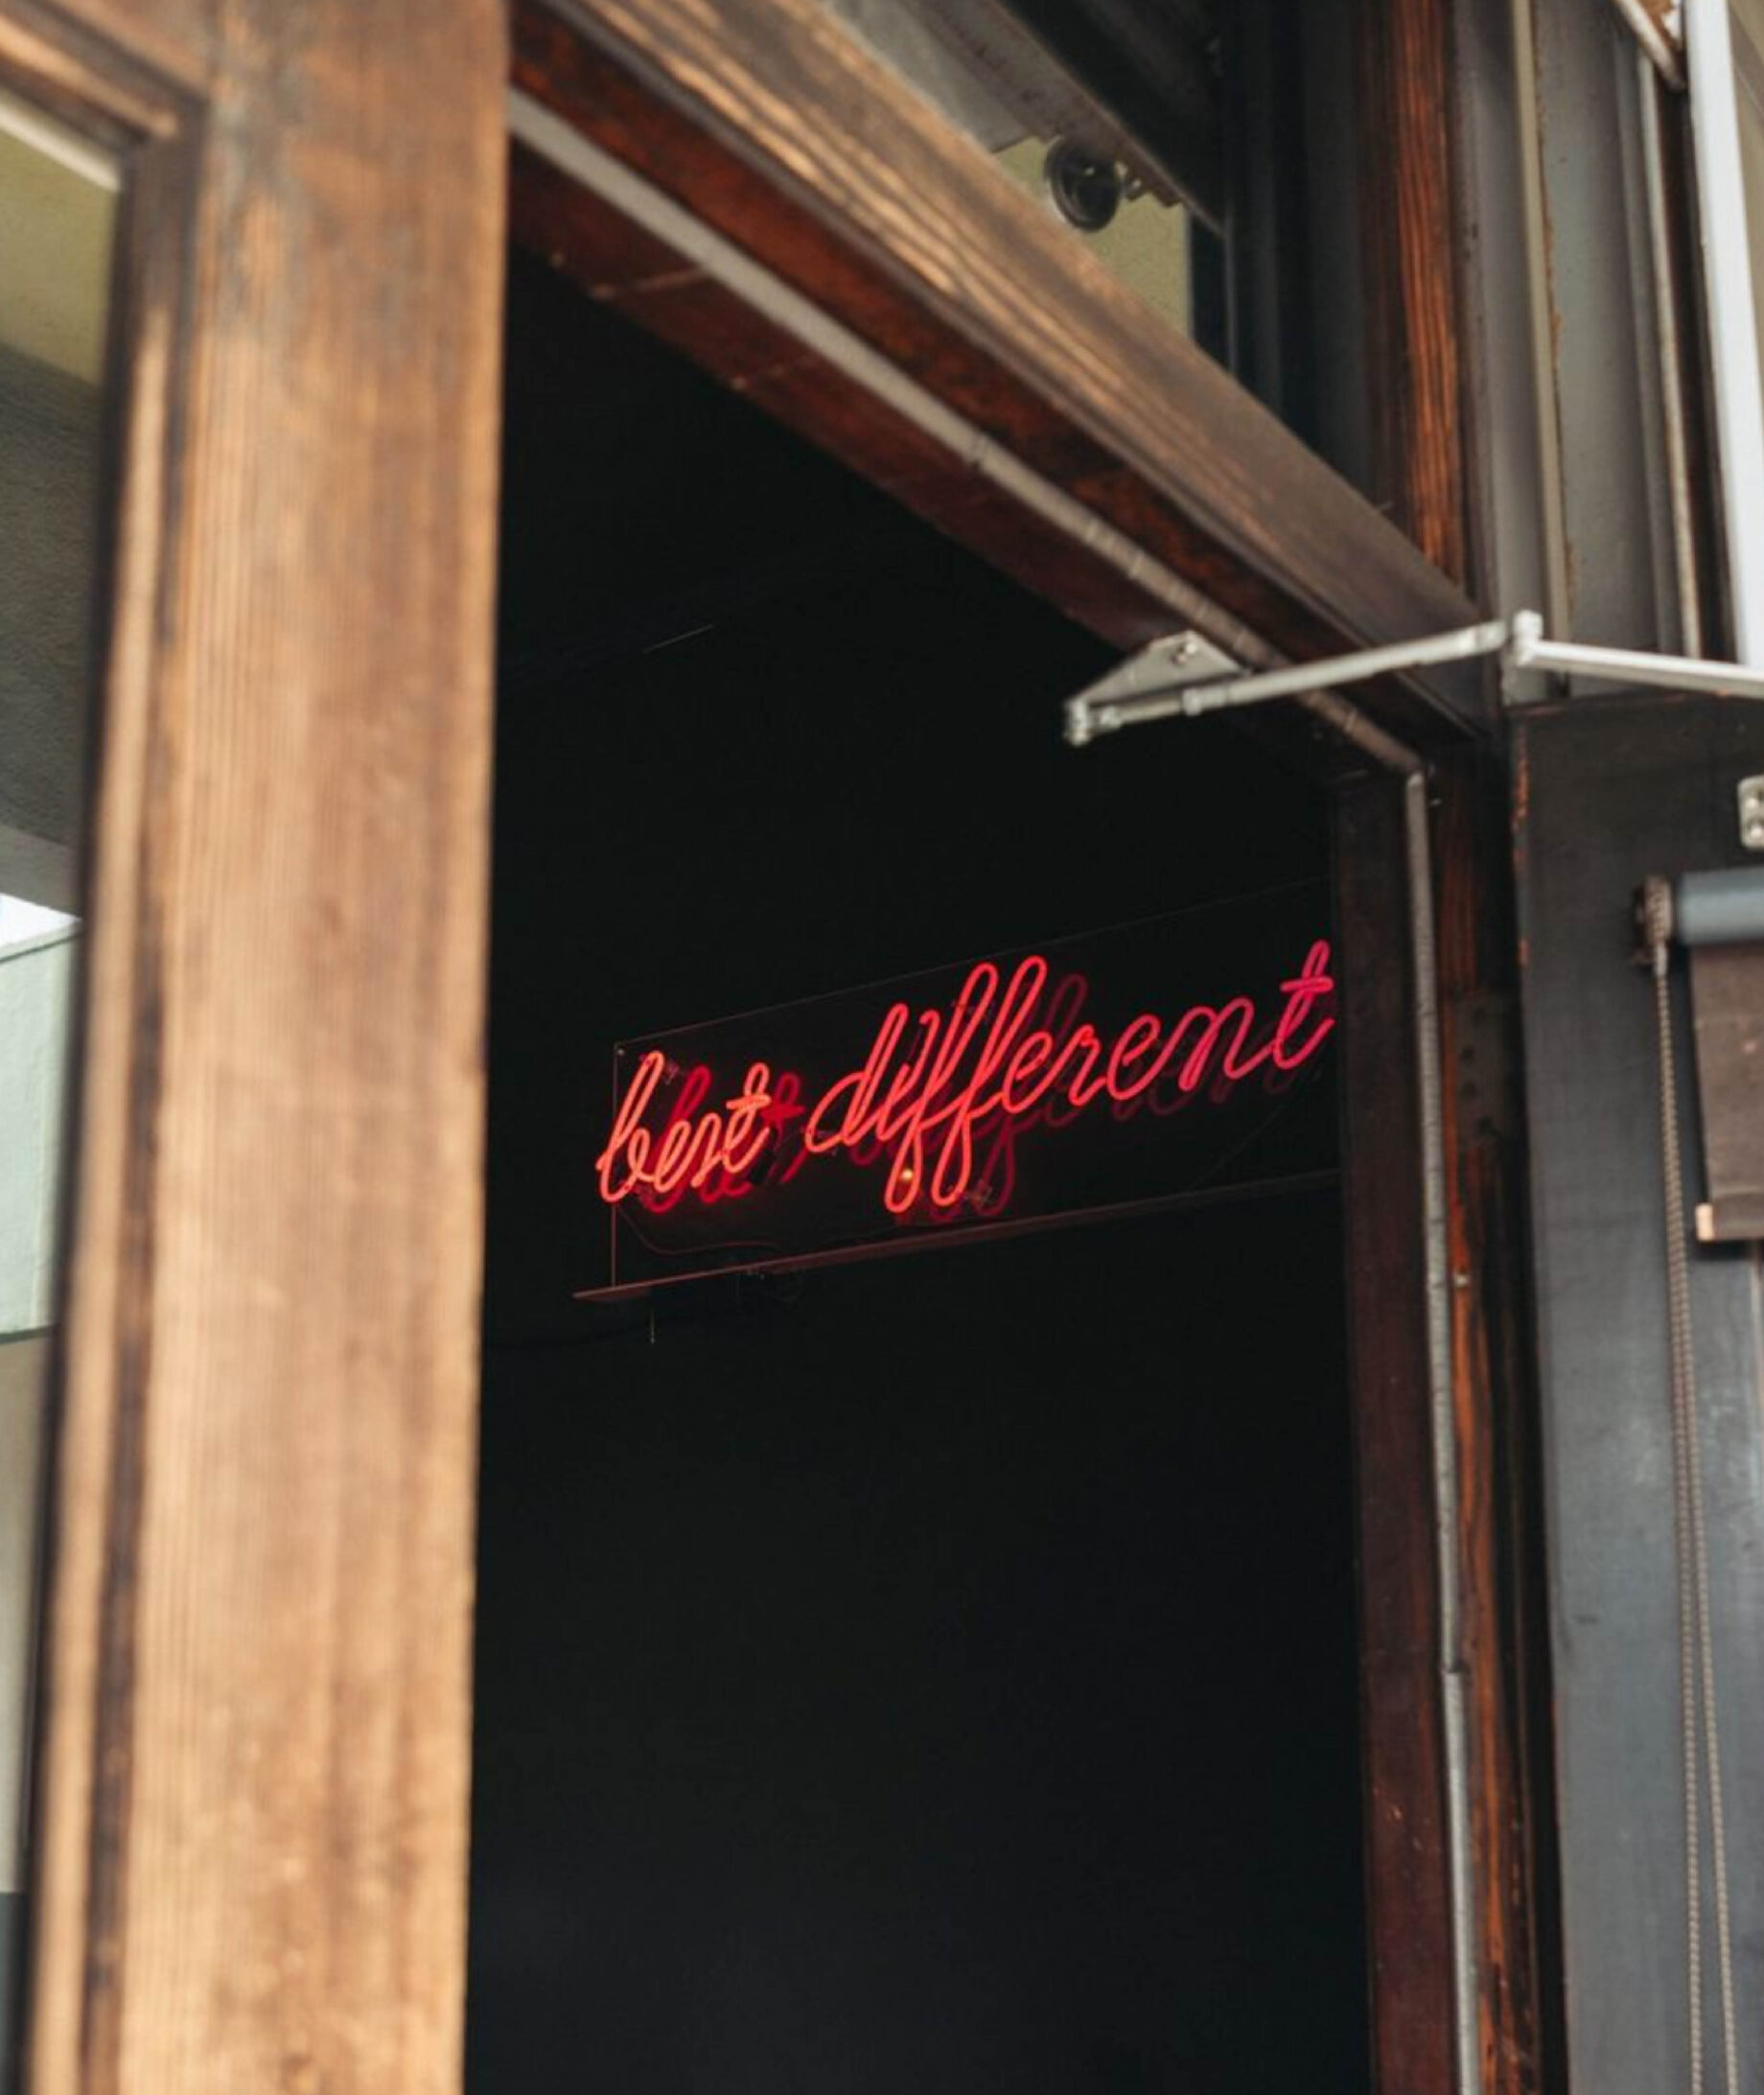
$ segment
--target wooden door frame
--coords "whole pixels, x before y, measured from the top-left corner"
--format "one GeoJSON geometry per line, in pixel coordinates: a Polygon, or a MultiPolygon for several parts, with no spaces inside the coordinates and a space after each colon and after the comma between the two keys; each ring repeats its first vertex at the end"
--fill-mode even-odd
{"type": "MultiPolygon", "coordinates": [[[[1398,172],[1367,204],[1363,239],[1382,390],[1376,449],[1383,509],[1362,500],[1196,350],[1155,319],[808,0],[725,0],[713,21],[657,0],[514,0],[514,236],[581,285],[1123,649],[1187,623],[1248,662],[1328,652],[1470,621],[1474,604],[1418,547],[1461,577],[1476,542],[1467,465],[1446,0],[1395,0],[1369,14],[1362,76],[1398,172]]],[[[1380,2095],[1447,2095],[1460,2084],[1452,1944],[1472,1940],[1475,2075],[1486,2095],[1535,2095],[1556,2061],[1547,1729],[1537,1601],[1532,1398],[1508,865],[1490,688],[1370,687],[1362,716],[1425,752],[1430,766],[1454,1435],[1456,1650],[1443,1649],[1421,1171],[1424,1116],[1410,940],[1406,785],[1311,719],[1275,733],[1335,790],[1337,924],[1344,951],[1393,957],[1349,983],[1344,1000],[1344,1158],[1357,1434],[1374,2057],[1380,2095]],[[1455,1756],[1474,1852],[1456,1916],[1448,1863],[1449,1764],[1455,1756]],[[1451,1668],[1465,1735],[1449,1752],[1442,1674],[1451,1668]]]]}
{"type": "MultiPolygon", "coordinates": [[[[29,2074],[35,2095],[224,2095],[269,2086],[446,2095],[457,2087],[463,1965],[496,411],[508,53],[495,2],[0,0],[0,75],[107,143],[127,164],[115,560],[92,870],[35,1850],[29,2074]]],[[[1316,654],[1466,622],[1474,608],[1454,580],[1019,200],[983,182],[968,150],[805,0],[607,0],[565,18],[521,0],[511,78],[527,98],[754,275],[717,273],[609,196],[522,175],[522,229],[605,295],[1123,647],[1191,621],[1248,661],[1316,654]],[[806,338],[749,293],[762,278],[819,317],[806,338]]],[[[1484,2085],[1507,2095],[1537,2085],[1541,1826],[1506,1467],[1523,1453],[1510,1165],[1448,1115],[1454,1243],[1472,1264],[1453,1299],[1473,1707],[1484,2085]]],[[[1422,1353],[1408,1284],[1360,1291],[1355,1332],[1367,1607],[1400,1590],[1370,1722],[1395,1747],[1404,1706],[1422,1751],[1370,1756],[1374,1824],[1416,1830],[1373,1844],[1374,2014],[1381,2095],[1448,2095],[1450,1984],[1438,1936],[1438,1603],[1423,1553],[1422,1353]]],[[[1445,0],[1387,0],[1370,71],[1403,170],[1369,248],[1400,378],[1385,457],[1392,510],[1454,571],[1468,558],[1452,303],[1445,0]]],[[[1412,1003],[1361,1016],[1349,1080],[1349,1207],[1403,1250],[1416,1186],[1412,1149],[1353,1134],[1381,1081],[1394,1126],[1415,1113],[1412,1003]]],[[[1447,784],[1442,921],[1468,997],[1503,966],[1473,933],[1506,877],[1476,793],[1447,784]]],[[[1398,890],[1388,787],[1355,766],[1343,787],[1344,908],[1374,940],[1398,890]]],[[[1368,690],[1366,715],[1425,750],[1472,750],[1495,723],[1478,686],[1420,682],[1368,690]]],[[[1339,746],[1312,723],[1300,737],[1322,765],[1339,746]]]]}
{"type": "Polygon", "coordinates": [[[322,0],[292,10],[273,0],[2,0],[0,76],[115,153],[124,177],[116,305],[108,617],[92,826],[31,1883],[26,2084],[37,2095],[237,2095],[244,2088],[448,2095],[458,2086],[462,2034],[495,521],[505,164],[505,27],[496,0],[322,0]]]}

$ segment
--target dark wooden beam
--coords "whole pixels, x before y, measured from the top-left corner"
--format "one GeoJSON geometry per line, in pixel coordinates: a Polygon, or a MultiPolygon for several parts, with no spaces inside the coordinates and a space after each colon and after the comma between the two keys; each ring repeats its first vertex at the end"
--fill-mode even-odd
{"type": "MultiPolygon", "coordinates": [[[[1561,2067],[1561,2010],[1538,1434],[1517,1005],[1517,954],[1504,772],[1485,752],[1448,754],[1431,780],[1454,1403],[1460,1488],[1458,1555],[1477,1963],[1478,2039],[1486,2095],[1527,2095],[1555,2083],[1561,2067]]],[[[1379,141],[1361,196],[1377,475],[1390,514],[1443,570],[1472,587],[1477,552],[1472,528],[1452,65],[1453,12],[1448,0],[1381,0],[1363,9],[1362,130],[1379,141]]]]}
{"type": "Polygon", "coordinates": [[[1345,790],[1336,803],[1336,928],[1341,966],[1342,1181],[1346,1229],[1359,1553],[1363,1750],[1374,2066],[1379,2095],[1451,2095],[1453,2087],[1451,1920],[1447,1841],[1432,1455],[1429,1424],[1421,1152],[1423,1131],[1415,1056],[1403,781],[1392,779],[1345,790]]]}
{"type": "Polygon", "coordinates": [[[1478,1954],[1479,2030],[1485,2095],[1529,2095],[1561,2083],[1561,2002],[1538,1401],[1531,1297],[1516,925],[1504,766],[1483,752],[1464,752],[1439,765],[1434,780],[1437,916],[1453,1378],[1460,1486],[1459,1570],[1478,1954]]]}
{"type": "MultiPolygon", "coordinates": [[[[1149,311],[810,0],[732,0],[711,18],[655,0],[623,0],[562,17],[537,0],[517,0],[514,81],[618,163],[664,194],[1051,485],[1205,594],[1229,628],[1248,628],[1294,659],[1400,639],[1471,620],[1475,607],[1404,534],[1320,461],[1200,351],[1149,311]]],[[[644,253],[606,222],[606,204],[577,190],[575,237],[557,237],[564,200],[549,203],[553,252],[725,373],[745,334],[725,290],[687,282],[682,257],[644,253]]],[[[796,340],[769,370],[769,404],[788,419],[818,418],[840,453],[860,464],[876,410],[836,361],[796,340]]],[[[1437,743],[1489,725],[1478,687],[1369,691],[1366,706],[1411,738],[1437,743]]],[[[1168,610],[1096,571],[1105,564],[1067,526],[1079,587],[1101,600],[1090,621],[1114,637],[1172,623],[1168,610]]],[[[1002,534],[1046,532],[1014,503],[1002,534]]]]}
{"type": "Polygon", "coordinates": [[[1375,475],[1380,498],[1392,519],[1446,575],[1470,587],[1466,454],[1467,396],[1463,373],[1450,0],[1364,0],[1359,129],[1364,144],[1361,210],[1375,475]]]}

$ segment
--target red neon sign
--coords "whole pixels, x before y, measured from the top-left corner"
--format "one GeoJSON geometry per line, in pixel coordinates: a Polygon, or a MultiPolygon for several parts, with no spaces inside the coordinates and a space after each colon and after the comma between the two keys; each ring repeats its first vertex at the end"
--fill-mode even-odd
{"type": "Polygon", "coordinates": [[[914,1013],[903,1000],[889,1006],[864,1057],[807,1102],[800,1079],[764,1059],[752,1059],[738,1087],[713,1106],[711,1072],[698,1067],[660,1114],[657,1096],[677,1069],[660,1048],[646,1051],[630,1076],[595,1167],[600,1198],[615,1209],[634,1197],[646,1210],[664,1211],[689,1191],[707,1201],[740,1197],[775,1167],[789,1129],[800,1145],[784,1175],[792,1177],[811,1159],[842,1152],[856,1161],[886,1160],[882,1205],[891,1217],[948,1215],[971,1200],[978,1154],[994,1152],[1029,1123],[1063,1127],[1102,1099],[1121,1110],[1171,1089],[1186,1100],[1207,1083],[1226,1092],[1253,1074],[1289,1076],[1315,1057],[1334,1028],[1330,944],[1317,939],[1265,1012],[1248,993],[1189,1007],[1171,1021],[1145,1011],[1106,1038],[1092,1025],[1062,1014],[1062,994],[1078,982],[1079,1010],[1086,985],[1070,975],[1050,988],[1050,962],[1041,954],[1029,955],[1008,976],[990,960],[974,966],[951,1004],[914,1013]]]}

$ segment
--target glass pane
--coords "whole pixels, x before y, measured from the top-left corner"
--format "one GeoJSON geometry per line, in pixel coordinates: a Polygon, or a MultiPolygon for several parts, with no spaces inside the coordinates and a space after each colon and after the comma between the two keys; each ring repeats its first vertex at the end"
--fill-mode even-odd
{"type": "MultiPolygon", "coordinates": [[[[1206,231],[1196,199],[1216,190],[1203,151],[1161,153],[1129,128],[1113,97],[1093,91],[1015,12],[980,0],[827,0],[835,13],[993,157],[1005,175],[1034,195],[1110,268],[1184,334],[1197,332],[1190,252],[1196,223],[1206,231]],[[1186,184],[1174,171],[1179,164],[1188,170],[1186,184]]],[[[1208,65],[1203,45],[1195,38],[1190,53],[1198,81],[1208,65]]],[[[1177,9],[1172,20],[1180,35],[1183,17],[1177,9]]]]}
{"type": "Polygon", "coordinates": [[[1358,33],[1350,0],[824,0],[834,14],[993,159],[1002,175],[1039,197],[1052,216],[1159,314],[1201,345],[1344,476],[1365,488],[1371,479],[1358,226],[1358,33]]]}
{"type": "Polygon", "coordinates": [[[59,1212],[66,1163],[67,1041],[78,966],[80,832],[88,763],[104,388],[117,179],[109,164],[81,140],[17,101],[0,95],[0,2065],[12,2060],[20,1912],[29,1872],[28,1793],[45,1412],[58,1286],[59,1212]]]}

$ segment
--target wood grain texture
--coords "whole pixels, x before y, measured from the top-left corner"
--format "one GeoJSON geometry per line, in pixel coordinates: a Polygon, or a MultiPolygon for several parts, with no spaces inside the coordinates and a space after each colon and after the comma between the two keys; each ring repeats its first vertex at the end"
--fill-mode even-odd
{"type": "MultiPolygon", "coordinates": [[[[516,83],[792,286],[985,432],[1210,595],[1227,613],[1293,656],[1384,640],[1469,621],[1474,607],[1421,552],[1191,343],[1168,328],[810,0],[731,0],[686,10],[663,0],[610,0],[565,19],[536,0],[517,0],[516,83]]],[[[1479,696],[1454,694],[1423,713],[1434,736],[1486,724],[1479,696]]]]}
{"type": "MultiPolygon", "coordinates": [[[[1560,2083],[1562,2044],[1537,1416],[1517,1006],[1517,952],[1503,780],[1486,754],[1444,753],[1432,779],[1454,1401],[1460,1494],[1458,1569],[1467,1695],[1482,2087],[1491,2095],[1524,2095],[1560,2083]]],[[[1392,515],[1444,570],[1469,585],[1473,569],[1451,71],[1452,13],[1446,0],[1396,0],[1367,11],[1361,91],[1381,144],[1381,181],[1366,187],[1363,213],[1379,466],[1392,515]]],[[[1357,1319],[1382,1356],[1416,1342],[1404,1311],[1364,1302],[1357,1319]]],[[[1426,1359],[1417,1352],[1407,1372],[1418,1410],[1426,1359]]],[[[1366,1508],[1373,1524],[1391,1524],[1392,1514],[1366,1508]]]]}
{"type": "Polygon", "coordinates": [[[1560,1975],[1538,1399],[1531,1307],[1516,932],[1504,769],[1487,755],[1464,755],[1435,771],[1439,965],[1454,1396],[1460,1484],[1459,1578],[1469,1712],[1470,1779],[1476,1870],[1480,2037],[1485,2095],[1529,2095],[1563,2084],[1560,1975]]]}
{"type": "Polygon", "coordinates": [[[132,102],[129,113],[143,136],[165,136],[165,96],[180,92],[198,102],[213,69],[217,45],[216,13],[199,0],[5,0],[5,38],[32,38],[42,54],[29,85],[32,96],[59,74],[78,80],[80,99],[101,121],[132,102]],[[143,80],[154,84],[134,92],[143,80]]]}
{"type": "Polygon", "coordinates": [[[1458,221],[1454,159],[1455,107],[1451,87],[1452,12],[1449,0],[1381,0],[1367,6],[1362,53],[1362,134],[1372,145],[1373,163],[1362,183],[1362,221],[1375,454],[1380,496],[1394,521],[1439,569],[1463,586],[1471,587],[1465,436],[1469,398],[1462,366],[1458,221]]]}
{"type": "Polygon", "coordinates": [[[175,134],[193,108],[161,75],[136,58],[132,44],[110,43],[31,0],[7,0],[0,8],[0,80],[12,92],[88,136],[97,145],[126,159],[144,141],[165,142],[175,134]]]}
{"type": "MultiPolygon", "coordinates": [[[[1561,2039],[1537,1427],[1524,1222],[1524,1143],[1519,1082],[1512,898],[1497,766],[1468,754],[1437,770],[1432,784],[1453,1393],[1459,1493],[1457,1561],[1466,1697],[1482,2085],[1489,2095],[1528,2095],[1560,2084],[1561,2039]]],[[[1337,802],[1337,923],[1343,958],[1343,1173],[1357,1422],[1369,1868],[1372,1912],[1377,2088],[1451,2095],[1452,2001],[1439,1610],[1420,1186],[1421,1108],[1416,1083],[1399,783],[1348,788],[1337,802]]]]}
{"type": "Polygon", "coordinates": [[[100,108],[113,81],[167,60],[162,121],[136,126],[124,274],[126,404],[92,893],[42,1742],[28,2070],[36,2095],[237,2095],[244,2089],[444,2095],[457,2086],[462,2002],[480,1198],[481,1054],[505,48],[493,0],[322,0],[295,11],[254,0],[194,11],[157,1],[131,23],[94,4],[60,31],[41,9],[32,21],[86,69],[71,89],[100,108]]]}
{"type": "Polygon", "coordinates": [[[1452,1967],[1427,1373],[1419,1095],[1416,1082],[1402,780],[1387,780],[1343,791],[1335,803],[1336,925],[1341,960],[1342,1177],[1348,1262],[1350,1356],[1354,1396],[1359,1562],[1364,1784],[1371,1962],[1374,2083],[1381,2095],[1453,2095],[1452,1967]]]}

